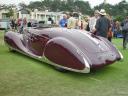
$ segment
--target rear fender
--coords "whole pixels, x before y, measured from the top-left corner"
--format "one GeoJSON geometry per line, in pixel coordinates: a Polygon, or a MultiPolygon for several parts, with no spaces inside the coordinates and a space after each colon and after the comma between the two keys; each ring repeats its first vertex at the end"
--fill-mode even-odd
{"type": "Polygon", "coordinates": [[[52,63],[52,65],[53,65],[64,68],[65,69],[74,71],[79,72],[86,73],[90,72],[90,68],[87,58],[76,45],[67,39],[62,37],[58,37],[54,38],[47,42],[44,52],[44,54],[43,54],[45,58],[46,59],[50,62],[48,63],[52,63]]]}

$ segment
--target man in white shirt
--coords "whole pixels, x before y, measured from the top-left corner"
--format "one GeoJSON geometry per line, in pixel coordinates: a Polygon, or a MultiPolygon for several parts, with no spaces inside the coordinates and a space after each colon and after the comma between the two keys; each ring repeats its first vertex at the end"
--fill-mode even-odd
{"type": "Polygon", "coordinates": [[[90,32],[94,32],[97,19],[99,18],[99,12],[100,11],[96,10],[95,9],[94,16],[90,18],[89,23],[90,32]]]}

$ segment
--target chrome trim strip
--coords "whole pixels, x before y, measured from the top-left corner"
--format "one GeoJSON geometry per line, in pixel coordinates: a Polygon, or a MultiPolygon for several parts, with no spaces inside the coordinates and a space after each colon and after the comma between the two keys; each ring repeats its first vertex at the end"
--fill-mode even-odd
{"type": "Polygon", "coordinates": [[[85,69],[84,69],[84,73],[89,73],[90,72],[90,64],[91,64],[91,62],[88,57],[82,51],[78,49],[78,47],[76,47],[77,48],[77,52],[80,55],[81,55],[84,61],[84,64],[85,64],[85,69]],[[86,59],[85,59],[85,56],[86,56],[86,59]],[[86,59],[88,59],[86,60],[86,59]],[[88,61],[87,61],[88,60],[88,61]],[[89,62],[88,61],[89,61],[89,62]],[[90,63],[90,64],[89,64],[90,63]]]}
{"type": "MultiPolygon", "coordinates": [[[[42,56],[37,56],[33,54],[31,54],[24,52],[12,47],[6,43],[5,43],[8,48],[12,48],[11,49],[16,51],[29,57],[33,58],[37,60],[42,61],[42,56]]],[[[28,52],[29,52],[29,51],[28,50],[28,52]]]]}
{"type": "Polygon", "coordinates": [[[122,54],[116,46],[116,45],[113,44],[113,45],[118,52],[122,60],[124,58],[122,54]]]}
{"type": "Polygon", "coordinates": [[[49,60],[47,57],[43,56],[43,61],[54,66],[62,68],[68,70],[76,72],[85,73],[89,73],[90,71],[90,66],[89,66],[82,70],[78,70],[66,67],[59,65],[49,60]]]}
{"type": "Polygon", "coordinates": [[[118,50],[119,54],[122,60],[124,58],[121,52],[118,50]]]}

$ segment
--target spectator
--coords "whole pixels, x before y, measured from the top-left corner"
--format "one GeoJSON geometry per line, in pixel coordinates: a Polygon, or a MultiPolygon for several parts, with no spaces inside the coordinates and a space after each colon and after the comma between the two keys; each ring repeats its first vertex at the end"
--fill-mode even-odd
{"type": "Polygon", "coordinates": [[[74,18],[72,13],[69,13],[67,16],[68,19],[67,24],[67,28],[71,29],[75,29],[76,27],[76,19],[74,18]]]}
{"type": "Polygon", "coordinates": [[[108,13],[106,16],[110,21],[110,23],[111,25],[107,34],[107,37],[110,42],[112,41],[113,33],[112,28],[112,24],[113,22],[111,17],[108,13]]]}
{"type": "Polygon", "coordinates": [[[15,29],[17,32],[18,29],[17,28],[18,26],[16,18],[15,21],[15,29]]]}
{"type": "Polygon", "coordinates": [[[120,22],[118,21],[114,21],[113,27],[114,29],[113,33],[114,31],[114,37],[116,37],[117,38],[119,34],[120,36],[120,22]]]}
{"type": "Polygon", "coordinates": [[[96,10],[95,9],[94,16],[90,18],[89,23],[89,28],[92,33],[95,29],[96,22],[99,17],[99,12],[100,11],[96,10]]]}
{"type": "Polygon", "coordinates": [[[82,22],[81,18],[77,18],[79,19],[76,19],[76,29],[83,29],[83,20],[82,22]]]}
{"type": "Polygon", "coordinates": [[[15,31],[15,20],[13,19],[11,19],[10,24],[12,31],[15,31]]]}
{"type": "Polygon", "coordinates": [[[18,33],[20,31],[20,27],[21,25],[22,19],[19,18],[17,21],[18,33]]]}
{"type": "Polygon", "coordinates": [[[27,20],[28,19],[24,18],[22,24],[23,22],[23,27],[26,27],[27,25],[27,20]]]}
{"type": "Polygon", "coordinates": [[[27,23],[27,27],[32,27],[32,25],[30,21],[27,23]]]}
{"type": "Polygon", "coordinates": [[[114,19],[112,25],[113,37],[116,37],[117,39],[117,35],[116,26],[116,21],[114,19]]]}
{"type": "Polygon", "coordinates": [[[110,27],[108,32],[107,34],[107,38],[111,43],[113,35],[112,28],[113,27],[110,27]]]}
{"type": "Polygon", "coordinates": [[[83,30],[87,30],[88,32],[87,28],[89,23],[88,24],[89,20],[89,17],[87,16],[86,15],[83,19],[83,30]]]}
{"type": "Polygon", "coordinates": [[[48,24],[53,24],[54,22],[52,18],[50,17],[49,16],[47,23],[48,24]]]}
{"type": "Polygon", "coordinates": [[[125,20],[121,23],[123,34],[123,48],[126,49],[126,46],[128,42],[128,15],[125,20]]]}
{"type": "Polygon", "coordinates": [[[97,20],[95,28],[97,29],[93,32],[96,32],[96,35],[101,36],[107,38],[107,33],[109,32],[109,28],[111,28],[110,20],[106,17],[106,13],[104,9],[101,9],[99,13],[100,14],[100,18],[97,20]]]}
{"type": "Polygon", "coordinates": [[[65,14],[64,13],[63,17],[59,22],[60,27],[67,27],[67,15],[65,14]]]}
{"type": "Polygon", "coordinates": [[[26,18],[25,18],[21,20],[20,23],[19,33],[23,33],[24,26],[25,27],[27,27],[27,22],[26,18]]]}
{"type": "Polygon", "coordinates": [[[116,32],[117,30],[116,34],[117,32],[117,38],[119,34],[120,35],[121,35],[120,28],[120,22],[118,21],[115,22],[116,26],[116,32]]]}

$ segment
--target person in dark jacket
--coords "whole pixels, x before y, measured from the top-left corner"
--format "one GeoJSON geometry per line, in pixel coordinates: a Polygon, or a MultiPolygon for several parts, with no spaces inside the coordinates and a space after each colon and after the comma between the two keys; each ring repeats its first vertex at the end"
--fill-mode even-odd
{"type": "Polygon", "coordinates": [[[95,33],[96,31],[96,35],[107,38],[107,33],[109,32],[109,28],[111,28],[110,20],[106,17],[106,13],[104,9],[101,9],[99,13],[100,14],[100,18],[97,20],[95,28],[96,28],[95,33]]]}
{"type": "Polygon", "coordinates": [[[126,16],[126,19],[121,23],[123,36],[123,49],[126,49],[126,46],[128,42],[128,16],[126,16]]]}

